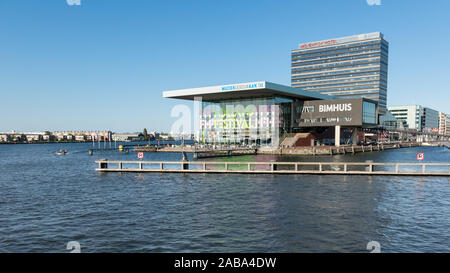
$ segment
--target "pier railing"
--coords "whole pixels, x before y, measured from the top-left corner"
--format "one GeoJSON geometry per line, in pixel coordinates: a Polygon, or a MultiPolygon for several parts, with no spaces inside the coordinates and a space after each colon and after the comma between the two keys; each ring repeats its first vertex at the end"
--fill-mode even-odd
{"type": "Polygon", "coordinates": [[[102,172],[164,172],[187,173],[243,173],[266,174],[330,174],[383,175],[434,176],[450,176],[450,163],[387,163],[365,162],[230,162],[208,161],[118,161],[98,160],[98,166],[97,171],[102,172]]]}

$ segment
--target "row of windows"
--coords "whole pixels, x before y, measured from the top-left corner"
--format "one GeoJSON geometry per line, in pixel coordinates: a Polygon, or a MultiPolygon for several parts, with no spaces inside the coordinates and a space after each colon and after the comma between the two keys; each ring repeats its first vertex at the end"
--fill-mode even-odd
{"type": "Polygon", "coordinates": [[[343,61],[359,59],[366,58],[380,57],[380,54],[367,54],[365,55],[355,55],[344,57],[337,57],[332,60],[328,60],[331,58],[317,60],[313,61],[300,62],[296,62],[292,61],[292,66],[303,66],[315,64],[326,63],[343,61]]]}
{"type": "Polygon", "coordinates": [[[311,53],[303,54],[305,53],[295,54],[294,52],[294,57],[299,57],[305,59],[313,57],[316,57],[330,54],[334,54],[351,53],[361,51],[369,50],[373,50],[375,49],[381,51],[381,47],[378,42],[378,44],[375,44],[357,47],[348,47],[340,49],[334,50],[326,50],[321,52],[315,53],[311,53]]]}
{"type": "Polygon", "coordinates": [[[380,56],[387,59],[387,55],[380,54],[380,50],[370,50],[372,51],[357,52],[346,54],[338,54],[323,56],[318,58],[310,59],[304,60],[306,59],[294,58],[294,56],[291,60],[292,66],[301,66],[305,63],[312,62],[327,62],[325,63],[339,61],[340,59],[347,58],[358,59],[372,57],[374,56],[378,57],[380,56]]]}
{"type": "Polygon", "coordinates": [[[376,86],[372,86],[364,89],[358,89],[356,88],[344,90],[335,89],[331,90],[322,90],[324,91],[318,90],[311,90],[307,89],[305,90],[319,92],[323,94],[332,95],[330,96],[345,94],[378,94],[378,90],[376,86]]]}
{"type": "Polygon", "coordinates": [[[328,84],[336,84],[354,82],[360,82],[365,81],[376,80],[385,84],[387,83],[386,79],[384,77],[380,77],[380,75],[375,75],[371,74],[370,77],[363,76],[359,76],[347,78],[340,77],[336,79],[330,80],[309,81],[308,79],[304,80],[300,80],[296,81],[296,85],[297,87],[301,87],[309,85],[312,86],[316,86],[328,84]]]}
{"type": "Polygon", "coordinates": [[[319,86],[315,85],[311,85],[299,86],[302,88],[313,91],[320,90],[318,91],[325,90],[323,91],[334,90],[328,88],[338,87],[346,89],[347,87],[350,88],[354,87],[359,88],[363,88],[367,86],[373,86],[378,87],[382,84],[378,81],[367,81],[365,82],[350,83],[346,83],[327,85],[321,85],[319,86]]]}
{"type": "Polygon", "coordinates": [[[360,64],[364,64],[368,65],[375,64],[379,64],[380,62],[380,58],[374,58],[376,59],[352,61],[342,62],[330,64],[321,64],[317,65],[298,68],[296,67],[292,69],[292,73],[301,73],[320,70],[328,69],[332,69],[338,67],[342,68],[345,67],[358,67],[363,65],[357,65],[360,64]]]}
{"type": "MultiPolygon", "coordinates": [[[[291,81],[293,86],[297,87],[309,82],[304,80],[317,81],[314,83],[319,83],[323,81],[321,80],[331,79],[339,81],[344,78],[348,78],[352,75],[359,75],[357,74],[336,73],[331,75],[334,75],[332,76],[315,77],[311,78],[304,77],[298,78],[294,77],[293,76],[291,81]]],[[[366,75],[371,75],[375,76],[380,75],[384,78],[381,79],[381,81],[386,84],[387,81],[385,80],[386,76],[382,75],[383,73],[379,71],[373,71],[364,73],[362,74],[366,75]]]]}
{"type": "MultiPolygon", "coordinates": [[[[297,76],[323,76],[334,75],[338,73],[343,73],[345,76],[345,73],[364,72],[369,71],[374,69],[378,70],[380,69],[379,65],[378,67],[372,67],[374,66],[370,67],[357,69],[353,69],[349,70],[348,69],[336,68],[324,71],[317,71],[316,73],[312,73],[307,75],[301,74],[297,75],[293,74],[292,75],[293,78],[297,76]]],[[[360,65],[356,66],[351,68],[364,67],[365,67],[368,65],[360,65]]]]}
{"type": "Polygon", "coordinates": [[[358,81],[362,82],[363,81],[378,80],[379,82],[380,78],[379,76],[367,77],[362,76],[364,77],[358,76],[360,77],[354,77],[346,79],[339,79],[324,81],[313,81],[315,82],[307,81],[301,81],[302,85],[296,85],[299,87],[310,85],[314,85],[317,86],[321,85],[326,86],[324,85],[333,83],[336,84],[354,82],[358,81]]]}
{"type": "Polygon", "coordinates": [[[375,124],[376,122],[376,105],[373,103],[363,101],[363,123],[368,123],[375,124]]]}
{"type": "Polygon", "coordinates": [[[326,60],[336,58],[346,57],[353,56],[366,56],[371,54],[375,54],[383,56],[383,55],[380,50],[381,49],[369,49],[371,50],[367,50],[356,52],[351,52],[339,53],[339,54],[328,52],[330,53],[319,55],[321,56],[316,56],[311,58],[307,58],[296,56],[292,56],[291,61],[294,62],[302,62],[311,61],[326,60]]]}
{"type": "Polygon", "coordinates": [[[300,86],[300,87],[312,89],[317,89],[333,87],[344,87],[361,86],[372,85],[376,85],[381,88],[386,89],[387,89],[387,86],[385,82],[381,81],[359,81],[357,82],[344,83],[336,84],[323,85],[310,84],[302,86],[300,86]]]}
{"type": "Polygon", "coordinates": [[[329,79],[336,80],[340,80],[343,78],[347,78],[351,77],[372,75],[375,76],[384,76],[380,74],[382,73],[376,69],[373,69],[373,71],[369,72],[352,73],[347,71],[344,73],[338,74],[337,72],[336,74],[332,76],[308,77],[292,77],[292,82],[298,82],[326,80],[329,79]]]}

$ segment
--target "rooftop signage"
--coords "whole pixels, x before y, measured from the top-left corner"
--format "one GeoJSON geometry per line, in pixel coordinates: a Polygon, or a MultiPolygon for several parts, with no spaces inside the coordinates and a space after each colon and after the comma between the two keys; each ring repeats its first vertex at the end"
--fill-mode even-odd
{"type": "Polygon", "coordinates": [[[336,44],[337,42],[337,40],[329,40],[325,41],[321,41],[317,42],[307,43],[300,45],[301,50],[302,49],[306,48],[317,47],[325,45],[329,45],[336,44]]]}
{"type": "Polygon", "coordinates": [[[334,97],[316,92],[312,92],[304,90],[300,88],[295,88],[288,86],[273,83],[265,81],[255,81],[257,82],[239,83],[205,87],[185,89],[166,91],[163,92],[163,97],[168,98],[175,98],[180,99],[193,100],[197,97],[202,97],[202,100],[217,101],[234,98],[239,99],[247,97],[254,97],[255,95],[262,96],[277,96],[306,99],[329,99],[334,97]]]}
{"type": "Polygon", "coordinates": [[[379,38],[381,38],[384,36],[379,32],[373,32],[375,33],[371,33],[356,35],[333,39],[320,41],[301,44],[300,44],[299,48],[302,49],[306,49],[324,46],[327,46],[337,44],[345,43],[363,40],[379,38]]]}
{"type": "Polygon", "coordinates": [[[244,90],[248,89],[265,88],[264,83],[260,82],[256,82],[258,83],[239,84],[225,86],[221,87],[221,91],[227,91],[244,90]]]}

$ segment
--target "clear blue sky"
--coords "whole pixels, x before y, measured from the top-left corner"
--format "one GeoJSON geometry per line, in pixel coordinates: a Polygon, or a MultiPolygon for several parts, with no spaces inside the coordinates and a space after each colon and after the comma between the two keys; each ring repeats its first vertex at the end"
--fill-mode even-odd
{"type": "Polygon", "coordinates": [[[381,0],[381,5],[368,5],[366,0],[297,0],[293,1],[265,0],[150,1],[146,0],[81,0],[81,6],[68,6],[65,0],[0,0],[0,131],[19,130],[74,130],[109,129],[115,131],[141,131],[144,126],[149,130],[169,130],[174,118],[170,118],[171,107],[184,101],[163,99],[161,93],[166,90],[264,80],[290,85],[290,53],[299,43],[370,32],[381,31],[390,43],[388,105],[419,104],[450,113],[450,75],[448,65],[450,61],[450,0],[381,0]]]}

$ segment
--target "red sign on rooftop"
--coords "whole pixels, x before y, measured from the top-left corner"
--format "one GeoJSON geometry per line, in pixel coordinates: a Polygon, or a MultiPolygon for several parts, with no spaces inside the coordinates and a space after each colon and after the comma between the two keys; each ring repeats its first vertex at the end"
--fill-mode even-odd
{"type": "Polygon", "coordinates": [[[326,40],[328,41],[323,41],[310,43],[306,43],[301,45],[300,47],[301,49],[308,48],[316,47],[321,46],[325,46],[335,44],[338,42],[335,40],[326,40]]]}

